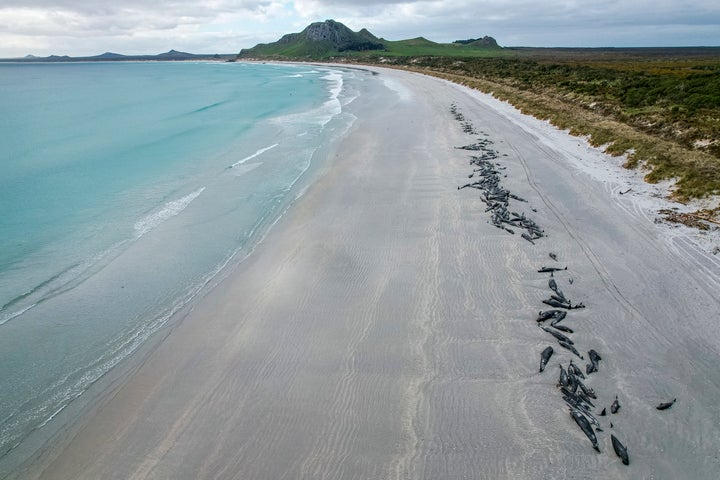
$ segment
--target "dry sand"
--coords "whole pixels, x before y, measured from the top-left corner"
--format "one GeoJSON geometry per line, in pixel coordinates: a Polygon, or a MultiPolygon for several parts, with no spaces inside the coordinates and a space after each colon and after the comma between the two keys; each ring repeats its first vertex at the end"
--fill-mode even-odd
{"type": "Polygon", "coordinates": [[[19,477],[54,479],[375,479],[716,478],[720,469],[720,263],[678,231],[656,225],[642,197],[618,194],[628,183],[597,174],[609,157],[486,96],[421,75],[383,70],[351,108],[358,121],[333,150],[329,166],[244,263],[199,302],[137,370],[68,438],[58,443],[19,477]],[[598,411],[619,395],[620,413],[602,419],[605,432],[598,434],[602,453],[596,453],[569,415],[555,386],[560,361],[566,365],[572,355],[535,325],[534,317],[549,294],[547,274],[536,273],[540,266],[554,263],[547,254],[554,251],[567,270],[555,276],[568,297],[588,307],[571,313],[565,323],[577,332],[572,336],[581,353],[593,347],[601,354],[600,371],[587,380],[598,394],[598,411]],[[448,111],[452,103],[494,142],[507,169],[503,185],[530,202],[510,205],[532,217],[548,234],[535,245],[493,227],[476,190],[455,188],[467,181],[469,152],[453,148],[473,142],[448,111]],[[610,432],[629,447],[630,466],[623,466],[611,449],[610,432]],[[538,374],[539,353],[550,344],[556,352],[544,373],[538,374]],[[674,408],[659,413],[656,403],[678,397],[674,408]]]}

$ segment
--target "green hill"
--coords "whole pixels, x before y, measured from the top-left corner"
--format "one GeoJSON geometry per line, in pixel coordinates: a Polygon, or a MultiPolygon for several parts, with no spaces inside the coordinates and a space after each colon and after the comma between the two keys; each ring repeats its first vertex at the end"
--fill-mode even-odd
{"type": "Polygon", "coordinates": [[[458,43],[447,44],[433,42],[420,37],[414,39],[395,41],[382,40],[385,46],[385,51],[381,52],[383,56],[406,57],[435,56],[442,57],[493,57],[503,55],[504,53],[503,49],[495,44],[495,46],[480,45],[475,43],[464,44],[458,43]]]}
{"type": "Polygon", "coordinates": [[[497,56],[502,50],[491,36],[477,40],[472,39],[464,43],[445,44],[433,42],[422,37],[398,41],[390,41],[376,37],[366,29],[354,32],[341,23],[332,20],[310,24],[302,32],[287,34],[274,43],[259,44],[252,48],[241,50],[237,58],[294,59],[324,59],[341,56],[437,56],[470,57],[497,56]]]}
{"type": "Polygon", "coordinates": [[[380,50],[384,49],[383,43],[368,31],[364,29],[358,32],[354,32],[341,23],[333,20],[327,20],[323,22],[317,22],[310,25],[299,33],[286,34],[277,42],[266,44],[260,44],[250,49],[244,49],[239,53],[239,58],[266,57],[315,58],[322,58],[340,53],[351,52],[380,50]]]}

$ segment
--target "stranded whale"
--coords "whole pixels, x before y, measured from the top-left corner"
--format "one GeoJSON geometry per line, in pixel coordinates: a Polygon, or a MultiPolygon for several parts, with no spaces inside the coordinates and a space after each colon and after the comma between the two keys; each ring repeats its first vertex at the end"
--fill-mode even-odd
{"type": "Polygon", "coordinates": [[[540,369],[538,370],[542,373],[547,363],[553,354],[553,348],[549,345],[541,354],[540,369]]]}
{"type": "Polygon", "coordinates": [[[629,465],[629,459],[626,447],[611,433],[611,439],[614,451],[621,458],[623,465],[629,465]]]}

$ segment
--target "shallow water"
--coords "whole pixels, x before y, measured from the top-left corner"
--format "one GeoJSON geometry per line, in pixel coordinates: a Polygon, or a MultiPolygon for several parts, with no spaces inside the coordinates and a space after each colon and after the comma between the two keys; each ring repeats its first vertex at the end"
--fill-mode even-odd
{"type": "Polygon", "coordinates": [[[0,381],[0,455],[7,453],[32,431],[43,426],[108,371],[132,353],[229,264],[238,260],[301,191],[303,180],[318,162],[312,155],[353,121],[341,108],[357,96],[353,82],[364,73],[299,66],[211,63],[82,63],[76,64],[0,64],[0,163],[4,175],[0,176],[0,358],[4,369],[0,381]]]}

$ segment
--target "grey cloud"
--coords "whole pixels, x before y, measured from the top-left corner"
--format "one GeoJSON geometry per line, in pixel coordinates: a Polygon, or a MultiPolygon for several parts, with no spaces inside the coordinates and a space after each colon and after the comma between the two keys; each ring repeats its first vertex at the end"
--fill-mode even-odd
{"type": "Polygon", "coordinates": [[[407,38],[422,35],[436,41],[445,41],[483,34],[493,35],[506,45],[567,46],[614,46],[622,39],[622,45],[649,45],[720,44],[720,4],[715,1],[702,0],[691,2],[680,0],[637,0],[632,2],[611,0],[599,0],[592,2],[550,0],[541,2],[521,0],[464,0],[406,1],[402,2],[375,0],[369,4],[364,0],[341,0],[343,9],[334,9],[335,0],[310,0],[304,5],[337,13],[356,26],[365,26],[378,35],[391,39],[407,38]],[[718,27],[714,35],[694,26],[718,27]],[[633,41],[632,28],[636,28],[637,40],[633,41]]]}
{"type": "Polygon", "coordinates": [[[419,17],[444,23],[449,17],[468,23],[474,20],[482,22],[486,19],[501,20],[510,24],[524,24],[531,25],[539,21],[550,24],[563,23],[572,20],[587,22],[590,26],[594,22],[605,24],[632,23],[675,24],[687,19],[692,23],[699,21],[707,23],[716,23],[720,17],[720,4],[716,1],[700,0],[691,2],[683,0],[636,0],[632,1],[600,0],[589,2],[558,0],[540,1],[514,0],[312,0],[295,2],[307,9],[335,12],[352,17],[375,16],[381,12],[390,13],[402,7],[412,9],[419,17]]]}
{"type": "Polygon", "coordinates": [[[195,0],[127,0],[123,1],[113,0],[0,0],[0,12],[4,9],[17,9],[53,12],[90,18],[109,18],[113,17],[122,18],[163,17],[169,22],[188,23],[188,18],[193,18],[195,23],[229,13],[254,12],[260,12],[272,4],[271,0],[260,1],[242,0],[216,0],[212,2],[203,3],[195,0]]]}
{"type": "Polygon", "coordinates": [[[218,0],[204,4],[189,0],[157,0],[150,2],[143,0],[128,0],[121,2],[114,0],[95,0],[90,2],[82,0],[0,0],[0,19],[4,12],[13,11],[29,12],[27,16],[21,15],[8,15],[7,23],[14,34],[39,35],[64,34],[70,36],[90,33],[129,32],[156,30],[169,30],[186,25],[197,25],[207,23],[225,14],[261,12],[271,4],[271,0],[264,1],[236,0],[218,0]]]}
{"type": "Polygon", "coordinates": [[[48,48],[65,49],[66,53],[88,48],[120,50],[130,53],[155,50],[159,42],[178,42],[170,47],[198,51],[215,46],[212,50],[230,52],[264,41],[274,40],[296,27],[297,32],[313,21],[334,18],[354,29],[367,28],[376,35],[392,40],[422,36],[442,42],[485,35],[495,36],[501,45],[556,46],[622,46],[720,45],[720,4],[715,0],[600,0],[590,1],[566,0],[205,0],[0,0],[0,48],[10,51],[8,45],[24,45],[34,48],[41,42],[48,48]],[[245,29],[245,32],[219,32],[220,28],[245,29]]]}
{"type": "Polygon", "coordinates": [[[214,0],[207,2],[190,0],[0,0],[0,57],[38,53],[94,54],[96,50],[104,48],[131,53],[155,52],[159,45],[169,45],[172,49],[181,47],[194,51],[213,45],[212,51],[225,53],[237,51],[244,45],[233,45],[227,38],[236,38],[238,34],[230,31],[226,37],[216,31],[220,26],[243,20],[269,18],[278,5],[278,0],[214,0]]]}

